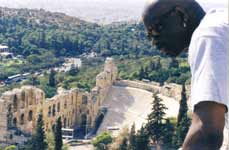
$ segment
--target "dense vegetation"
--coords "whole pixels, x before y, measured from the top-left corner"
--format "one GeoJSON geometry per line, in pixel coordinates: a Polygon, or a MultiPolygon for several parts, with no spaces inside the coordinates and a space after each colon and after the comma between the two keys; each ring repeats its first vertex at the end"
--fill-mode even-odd
{"type": "Polygon", "coordinates": [[[6,43],[10,47],[12,52],[16,54],[21,54],[27,57],[32,55],[33,56],[38,54],[41,55],[45,54],[46,52],[50,52],[57,57],[62,56],[77,56],[81,54],[94,51],[103,56],[122,55],[126,55],[131,54],[136,55],[140,55],[144,54],[147,55],[155,53],[155,51],[152,51],[151,47],[145,35],[144,30],[143,24],[139,23],[115,25],[100,26],[96,24],[88,23],[78,20],[76,22],[66,22],[70,20],[64,20],[65,14],[59,14],[61,17],[56,16],[52,13],[52,17],[46,18],[42,18],[42,14],[50,15],[42,10],[40,11],[30,11],[22,9],[23,10],[11,10],[11,15],[4,15],[4,8],[3,10],[3,16],[0,20],[0,43],[6,43]],[[58,20],[54,22],[49,21],[47,19],[58,20]],[[20,13],[20,16],[16,15],[12,12],[20,13]],[[27,15],[27,13],[31,13],[31,15],[27,15]]]}
{"type": "MultiPolygon", "coordinates": [[[[47,91],[48,97],[54,96],[57,86],[62,86],[67,89],[77,86],[88,91],[95,85],[95,76],[100,70],[105,57],[114,57],[118,65],[120,78],[135,80],[133,79],[141,80],[145,79],[162,83],[166,82],[185,83],[190,76],[189,68],[183,56],[174,61],[168,58],[152,47],[146,36],[144,27],[142,23],[130,23],[114,24],[103,26],[83,21],[66,15],[61,13],[52,13],[40,10],[16,9],[0,8],[2,13],[0,20],[0,44],[5,44],[10,47],[10,51],[17,55],[22,55],[25,59],[2,61],[0,63],[0,81],[5,79],[10,76],[15,74],[28,72],[33,73],[37,71],[42,72],[48,69],[58,66],[63,63],[65,57],[79,57],[83,54],[87,54],[92,52],[96,52],[98,58],[87,59],[83,60],[83,67],[75,73],[56,73],[56,87],[48,85],[48,74],[37,78],[37,82],[34,84],[47,91]],[[91,61],[95,61],[94,65],[91,61]]],[[[13,87],[20,86],[20,84],[9,85],[0,90],[0,92],[13,87]]],[[[34,79],[32,75],[28,82],[22,83],[23,84],[33,83],[34,79]]]]}

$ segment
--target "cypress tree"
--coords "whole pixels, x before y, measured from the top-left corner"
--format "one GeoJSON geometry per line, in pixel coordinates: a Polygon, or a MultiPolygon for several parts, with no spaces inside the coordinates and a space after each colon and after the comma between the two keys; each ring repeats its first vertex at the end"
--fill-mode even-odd
{"type": "MultiPolygon", "coordinates": [[[[121,144],[120,145],[119,150],[128,150],[128,139],[125,137],[124,137],[121,144]]],[[[130,150],[132,150],[131,148],[130,150]]]]}
{"type": "Polygon", "coordinates": [[[129,137],[129,149],[132,150],[137,150],[136,147],[136,136],[135,127],[135,123],[134,123],[131,128],[131,129],[129,137]]]}
{"type": "Polygon", "coordinates": [[[49,77],[49,86],[54,87],[56,86],[56,81],[55,77],[56,73],[55,70],[52,69],[50,72],[49,77]]]}
{"type": "Polygon", "coordinates": [[[141,66],[139,71],[139,75],[137,76],[139,76],[139,80],[140,80],[144,79],[145,75],[145,72],[143,66],[141,66]]]}
{"type": "Polygon", "coordinates": [[[178,117],[177,125],[174,137],[173,138],[173,145],[177,148],[181,146],[183,142],[188,131],[189,127],[191,123],[190,117],[189,119],[187,112],[188,112],[188,110],[187,101],[185,85],[183,83],[182,88],[181,96],[180,107],[178,117]]]}
{"type": "Polygon", "coordinates": [[[182,90],[181,95],[180,106],[178,115],[177,124],[178,125],[181,121],[183,117],[187,114],[188,109],[187,102],[187,98],[186,93],[185,84],[182,84],[182,90]]]}
{"type": "Polygon", "coordinates": [[[163,147],[167,149],[171,149],[173,147],[172,140],[173,140],[172,137],[173,139],[174,128],[173,123],[172,125],[169,119],[166,119],[166,122],[164,128],[164,132],[163,143],[163,147]]]}
{"type": "Polygon", "coordinates": [[[186,114],[182,119],[180,123],[178,125],[176,129],[174,140],[174,142],[173,142],[175,147],[178,148],[181,146],[182,146],[182,144],[184,140],[189,129],[189,127],[191,123],[190,119],[186,114]]]}
{"type": "Polygon", "coordinates": [[[140,130],[137,132],[136,137],[136,150],[147,150],[151,149],[149,147],[149,138],[148,133],[147,133],[145,128],[142,126],[140,130]]]}
{"type": "Polygon", "coordinates": [[[43,116],[44,115],[40,114],[38,116],[37,124],[34,137],[33,136],[33,140],[34,150],[46,150],[47,146],[47,143],[45,141],[45,132],[43,126],[43,116]]]}
{"type": "Polygon", "coordinates": [[[153,104],[152,111],[148,116],[148,121],[146,125],[147,130],[151,138],[155,143],[160,145],[163,138],[164,132],[164,126],[163,122],[165,114],[164,110],[165,111],[167,109],[163,103],[162,105],[162,99],[161,99],[156,95],[158,94],[154,94],[154,100],[152,104],[153,104]]]}
{"type": "Polygon", "coordinates": [[[56,121],[55,129],[54,133],[55,139],[55,150],[61,150],[63,145],[62,136],[62,129],[61,131],[62,127],[61,117],[59,117],[56,121]]]}

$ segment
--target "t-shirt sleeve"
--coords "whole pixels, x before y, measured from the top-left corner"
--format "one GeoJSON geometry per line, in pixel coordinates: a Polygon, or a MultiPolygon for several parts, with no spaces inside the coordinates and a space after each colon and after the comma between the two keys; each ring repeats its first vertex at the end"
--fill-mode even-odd
{"type": "Polygon", "coordinates": [[[228,52],[226,44],[222,39],[216,36],[201,36],[196,39],[194,47],[191,48],[194,53],[192,61],[191,70],[192,74],[191,97],[192,109],[198,103],[202,101],[213,101],[227,105],[228,87],[228,52]]]}

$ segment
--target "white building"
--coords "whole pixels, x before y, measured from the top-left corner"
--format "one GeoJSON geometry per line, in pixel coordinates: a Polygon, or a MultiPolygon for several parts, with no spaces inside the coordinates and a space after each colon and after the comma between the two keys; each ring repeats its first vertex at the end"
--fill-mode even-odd
{"type": "Polygon", "coordinates": [[[9,50],[9,47],[5,45],[1,45],[0,43],[0,52],[5,52],[9,50]]]}

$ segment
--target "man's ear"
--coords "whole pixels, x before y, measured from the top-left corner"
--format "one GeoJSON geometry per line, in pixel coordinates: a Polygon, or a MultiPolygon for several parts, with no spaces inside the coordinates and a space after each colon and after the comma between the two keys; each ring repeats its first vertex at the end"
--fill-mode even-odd
{"type": "Polygon", "coordinates": [[[188,15],[186,11],[182,8],[178,6],[176,8],[175,6],[175,11],[181,18],[183,22],[183,23],[187,23],[188,21],[188,15]]]}

